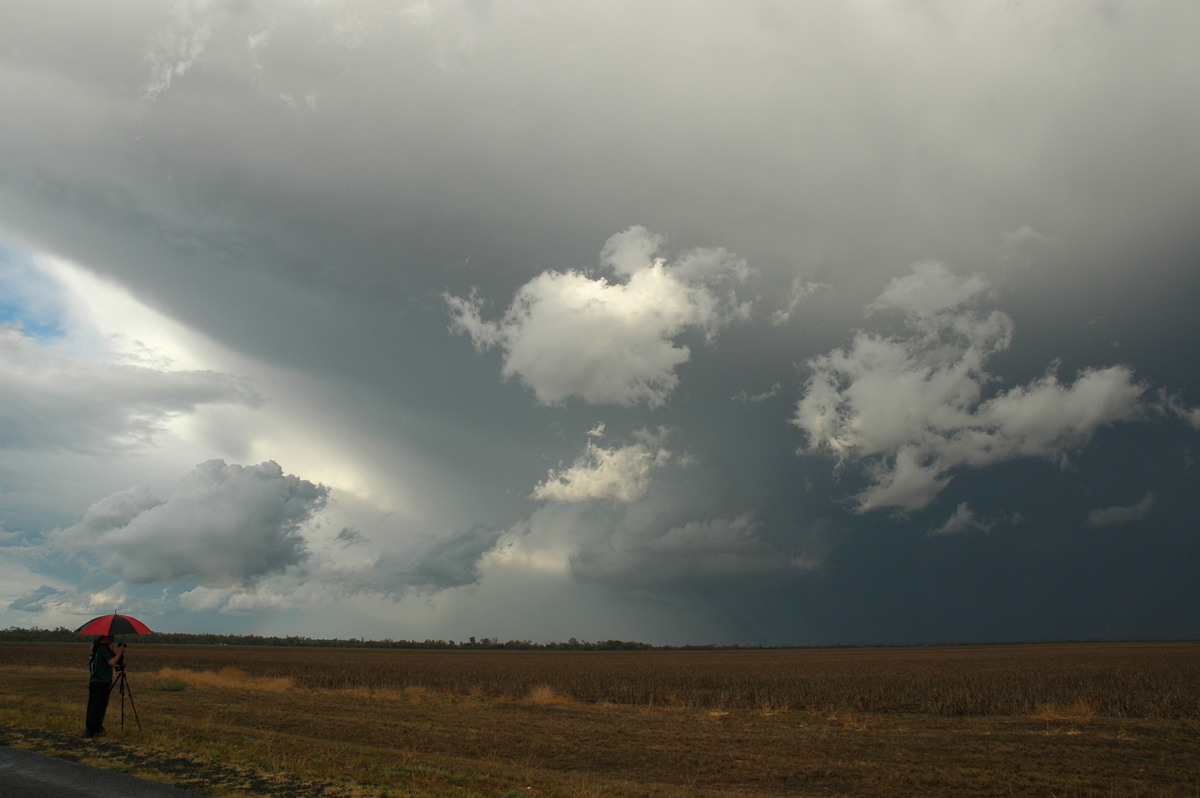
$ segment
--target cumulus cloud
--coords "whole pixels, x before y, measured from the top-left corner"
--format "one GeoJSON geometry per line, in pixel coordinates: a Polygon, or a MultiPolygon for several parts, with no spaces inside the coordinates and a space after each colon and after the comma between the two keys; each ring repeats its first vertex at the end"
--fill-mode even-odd
{"type": "MultiPolygon", "coordinates": [[[[78,583],[66,582],[57,587],[45,583],[14,596],[6,606],[8,610],[25,613],[48,625],[76,625],[79,619],[104,613],[119,612],[132,605],[134,601],[127,583],[118,581],[103,588],[87,588],[78,583]]],[[[38,559],[43,568],[48,564],[47,552],[28,548],[17,555],[31,555],[38,559]]],[[[135,601],[144,608],[156,599],[143,596],[135,601]]],[[[2,554],[13,553],[10,549],[2,554]]]]}
{"type": "Polygon", "coordinates": [[[1176,416],[1193,428],[1200,430],[1200,406],[1194,407],[1189,407],[1177,396],[1166,394],[1162,397],[1160,404],[1164,411],[1176,416]]]}
{"type": "Polygon", "coordinates": [[[872,484],[855,497],[858,511],[885,507],[920,509],[929,504],[951,480],[954,468],[981,467],[1020,457],[1034,457],[1057,460],[1087,443],[1099,427],[1139,417],[1144,386],[1137,384],[1130,369],[1120,366],[1083,370],[1072,384],[1064,384],[1052,370],[1037,380],[984,397],[994,379],[986,370],[988,359],[1010,346],[1013,321],[1003,312],[978,308],[992,290],[984,276],[959,277],[940,263],[917,264],[911,275],[893,280],[869,309],[900,312],[903,330],[894,336],[858,331],[850,346],[808,360],[810,373],[792,421],[808,435],[802,452],[831,454],[841,463],[861,462],[872,484]]]}
{"type": "Polygon", "coordinates": [[[285,475],[279,465],[272,461],[253,466],[229,465],[217,459],[198,465],[167,499],[160,498],[144,487],[135,487],[95,502],[78,525],[48,533],[51,544],[60,551],[98,562],[103,568],[132,583],[192,581],[211,587],[247,585],[257,578],[300,563],[309,555],[302,529],[323,508],[329,489],[292,475],[285,475]]]}
{"type": "Polygon", "coordinates": [[[912,274],[892,280],[877,299],[870,305],[869,310],[880,310],[893,309],[900,310],[919,323],[937,319],[940,314],[972,303],[989,293],[992,289],[990,282],[984,275],[978,274],[964,277],[956,275],[946,264],[934,261],[926,261],[912,265],[912,274]]]}
{"type": "Polygon", "coordinates": [[[511,570],[538,574],[547,578],[596,585],[623,597],[672,595],[679,590],[692,591],[703,585],[723,585],[729,579],[786,578],[814,569],[816,561],[771,541],[769,526],[757,519],[752,511],[726,515],[692,480],[664,481],[661,486],[631,501],[550,501],[537,508],[526,522],[515,525],[505,533],[486,562],[485,575],[511,570]]]}
{"type": "Polygon", "coordinates": [[[683,253],[672,262],[657,256],[664,240],[639,226],[610,237],[602,250],[601,263],[615,278],[593,277],[579,271],[545,271],[520,288],[500,322],[483,320],[481,299],[473,294],[465,298],[446,295],[454,330],[469,335],[478,350],[496,346],[504,351],[503,377],[517,379],[532,389],[540,404],[558,404],[575,395],[589,403],[661,406],[679,384],[676,368],[690,358],[690,349],[674,340],[687,330],[699,330],[711,341],[721,328],[748,315],[750,305],[738,301],[735,288],[750,272],[745,262],[722,249],[696,249],[683,253]]]}
{"type": "Polygon", "coordinates": [[[1113,506],[1089,511],[1087,519],[1088,526],[1097,527],[1115,526],[1127,524],[1140,520],[1148,515],[1154,503],[1154,491],[1148,491],[1142,500],[1133,505],[1121,506],[1113,506]]]}
{"type": "Polygon", "coordinates": [[[40,613],[70,603],[70,593],[47,585],[43,585],[14,599],[7,607],[12,610],[34,613],[40,613]]]}
{"type": "Polygon", "coordinates": [[[766,401],[779,395],[782,389],[782,383],[776,382],[766,391],[755,394],[751,394],[744,389],[732,397],[733,401],[756,403],[766,401]]]}
{"type": "Polygon", "coordinates": [[[328,589],[329,585],[308,569],[272,575],[254,583],[213,587],[201,585],[181,593],[174,600],[182,609],[199,614],[215,612],[225,615],[251,615],[270,610],[275,611],[310,605],[315,601],[329,601],[332,597],[328,589]]]}
{"type": "Polygon", "coordinates": [[[352,592],[376,593],[395,599],[401,599],[410,592],[430,593],[476,583],[481,577],[479,561],[497,545],[503,531],[480,526],[475,526],[449,535],[433,538],[404,552],[384,552],[367,568],[345,573],[339,577],[340,584],[352,592]]]}
{"type": "MultiPolygon", "coordinates": [[[[652,472],[671,461],[673,454],[663,447],[667,436],[665,430],[654,433],[644,430],[636,433],[637,442],[626,446],[607,448],[588,440],[585,451],[567,468],[551,470],[546,479],[535,487],[531,498],[544,501],[573,502],[607,499],[622,503],[629,503],[643,497],[649,487],[652,472]]],[[[588,435],[598,437],[599,426],[588,435]]]]}
{"type": "Polygon", "coordinates": [[[190,412],[203,404],[226,404],[257,405],[261,401],[244,380],[232,375],[208,370],[169,370],[117,360],[80,357],[59,344],[44,344],[13,327],[0,327],[0,449],[20,450],[43,449],[96,453],[124,449],[149,442],[174,415],[190,412]]]}
{"type": "Polygon", "coordinates": [[[269,610],[279,610],[291,608],[299,602],[300,594],[295,585],[289,585],[285,592],[268,591],[257,589],[245,589],[235,590],[230,593],[224,604],[222,611],[226,613],[245,613],[254,614],[269,610]]]}
{"type": "Polygon", "coordinates": [[[772,324],[778,326],[786,324],[792,317],[802,301],[822,288],[827,287],[823,284],[801,276],[796,276],[792,281],[786,306],[775,311],[771,318],[772,324]]]}
{"type": "Polygon", "coordinates": [[[229,593],[226,589],[198,586],[181,594],[177,600],[181,607],[189,611],[198,613],[221,609],[229,597],[229,593]]]}
{"type": "Polygon", "coordinates": [[[1054,237],[1046,235],[1026,225],[1006,233],[1002,240],[1002,247],[998,262],[1001,270],[1010,273],[1023,271],[1031,266],[1034,260],[1034,255],[1051,247],[1057,241],[1054,237]]]}
{"type": "Polygon", "coordinates": [[[940,526],[927,532],[931,536],[952,535],[978,531],[985,532],[990,530],[994,524],[987,522],[981,521],[970,507],[968,502],[963,502],[958,504],[954,513],[940,526]]]}

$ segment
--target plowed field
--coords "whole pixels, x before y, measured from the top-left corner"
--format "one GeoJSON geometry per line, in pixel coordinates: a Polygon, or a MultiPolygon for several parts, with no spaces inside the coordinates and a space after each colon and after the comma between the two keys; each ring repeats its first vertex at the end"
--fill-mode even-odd
{"type": "Polygon", "coordinates": [[[1186,644],[739,652],[491,652],[157,646],[134,644],[127,676],[134,698],[127,702],[122,730],[120,696],[114,694],[103,742],[79,740],[83,716],[86,644],[0,645],[1,741],[131,770],[217,795],[950,795],[1199,796],[1200,788],[1200,645],[1186,644]]]}

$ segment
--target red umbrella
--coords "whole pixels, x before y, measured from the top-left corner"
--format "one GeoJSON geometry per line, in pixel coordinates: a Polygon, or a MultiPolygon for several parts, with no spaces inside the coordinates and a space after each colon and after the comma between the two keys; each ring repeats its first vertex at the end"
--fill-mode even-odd
{"type": "Polygon", "coordinates": [[[78,634],[89,635],[146,634],[154,632],[141,621],[131,616],[118,614],[111,614],[94,618],[74,631],[78,634]]]}

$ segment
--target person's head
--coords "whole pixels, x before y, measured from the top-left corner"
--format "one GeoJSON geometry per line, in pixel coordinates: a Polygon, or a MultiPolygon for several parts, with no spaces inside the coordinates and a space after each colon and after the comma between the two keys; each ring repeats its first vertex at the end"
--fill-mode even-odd
{"type": "Polygon", "coordinates": [[[95,641],[99,645],[107,645],[111,646],[114,639],[110,633],[109,635],[102,635],[95,641]]]}

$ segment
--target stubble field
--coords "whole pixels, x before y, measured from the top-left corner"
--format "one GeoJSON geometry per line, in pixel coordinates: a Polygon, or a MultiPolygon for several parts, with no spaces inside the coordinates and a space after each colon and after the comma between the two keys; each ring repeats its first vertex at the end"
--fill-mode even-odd
{"type": "Polygon", "coordinates": [[[793,795],[1200,796],[1200,644],[1118,644],[741,651],[451,651],[140,645],[132,639],[127,674],[138,714],[113,695],[106,735],[99,743],[81,740],[87,644],[0,644],[0,742],[127,770],[215,795],[475,796],[490,795],[793,795]]]}

